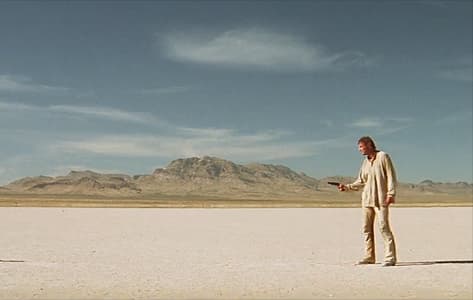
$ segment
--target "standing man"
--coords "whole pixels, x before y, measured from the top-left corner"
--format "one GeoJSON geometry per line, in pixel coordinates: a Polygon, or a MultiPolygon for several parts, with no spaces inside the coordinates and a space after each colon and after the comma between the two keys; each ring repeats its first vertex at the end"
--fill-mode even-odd
{"type": "Polygon", "coordinates": [[[397,183],[395,170],[392,162],[388,154],[382,151],[377,150],[374,142],[370,137],[366,136],[358,140],[359,151],[366,157],[363,162],[356,180],[352,183],[347,185],[341,184],[337,187],[341,191],[357,191],[362,187],[363,232],[365,244],[365,254],[363,259],[358,264],[375,264],[374,222],[375,216],[378,216],[379,228],[384,240],[385,256],[383,266],[394,266],[397,261],[395,240],[389,224],[389,205],[395,202],[396,187],[397,183]]]}

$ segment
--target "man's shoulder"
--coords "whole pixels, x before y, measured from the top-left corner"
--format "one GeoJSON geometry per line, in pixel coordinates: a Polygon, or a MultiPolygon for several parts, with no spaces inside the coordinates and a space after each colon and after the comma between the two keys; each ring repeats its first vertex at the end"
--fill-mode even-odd
{"type": "Polygon", "coordinates": [[[389,158],[389,154],[385,153],[387,152],[382,151],[378,151],[377,155],[381,158],[389,158]]]}

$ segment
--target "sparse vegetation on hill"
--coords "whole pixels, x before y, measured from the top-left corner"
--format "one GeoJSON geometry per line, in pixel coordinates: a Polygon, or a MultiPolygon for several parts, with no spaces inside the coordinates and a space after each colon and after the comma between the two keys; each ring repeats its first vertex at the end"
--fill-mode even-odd
{"type": "MultiPolygon", "coordinates": [[[[197,198],[253,200],[263,199],[270,200],[294,200],[305,201],[333,198],[355,201],[359,196],[355,193],[339,193],[336,188],[327,184],[328,180],[346,183],[354,181],[353,177],[334,176],[318,179],[296,172],[285,166],[254,163],[243,165],[219,158],[205,156],[179,159],[172,161],[164,168],[159,168],[149,175],[102,174],[90,171],[72,171],[65,176],[52,177],[48,176],[28,177],[20,179],[0,188],[1,194],[54,195],[111,197],[122,197],[148,199],[160,199],[168,197],[193,199],[197,198]]],[[[449,183],[437,183],[430,180],[425,180],[418,184],[406,183],[400,183],[398,190],[401,197],[417,198],[428,197],[432,195],[451,196],[460,199],[471,199],[472,195],[473,185],[465,182],[449,183]]]]}

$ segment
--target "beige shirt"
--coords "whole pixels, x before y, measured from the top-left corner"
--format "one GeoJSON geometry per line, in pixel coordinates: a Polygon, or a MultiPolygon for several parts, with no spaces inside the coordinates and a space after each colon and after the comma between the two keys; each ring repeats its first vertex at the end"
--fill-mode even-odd
{"type": "Polygon", "coordinates": [[[389,155],[382,151],[377,151],[375,158],[371,163],[367,157],[363,162],[356,180],[351,184],[346,185],[349,191],[350,190],[356,191],[363,187],[362,196],[362,207],[376,207],[385,206],[384,201],[387,196],[395,196],[397,181],[394,167],[389,155]]]}

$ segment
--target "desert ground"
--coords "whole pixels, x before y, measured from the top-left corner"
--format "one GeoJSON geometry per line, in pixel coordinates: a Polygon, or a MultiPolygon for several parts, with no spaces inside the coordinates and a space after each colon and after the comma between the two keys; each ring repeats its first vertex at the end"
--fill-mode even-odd
{"type": "MultiPolygon", "coordinates": [[[[361,208],[234,208],[230,209],[122,208],[66,208],[0,207],[0,299],[226,299],[230,298],[257,299],[472,299],[473,243],[472,239],[473,207],[392,207],[391,220],[398,248],[398,266],[382,268],[380,263],[366,266],[353,265],[362,255],[361,208]]],[[[378,262],[382,262],[383,244],[380,235],[376,232],[378,262]]]]}

